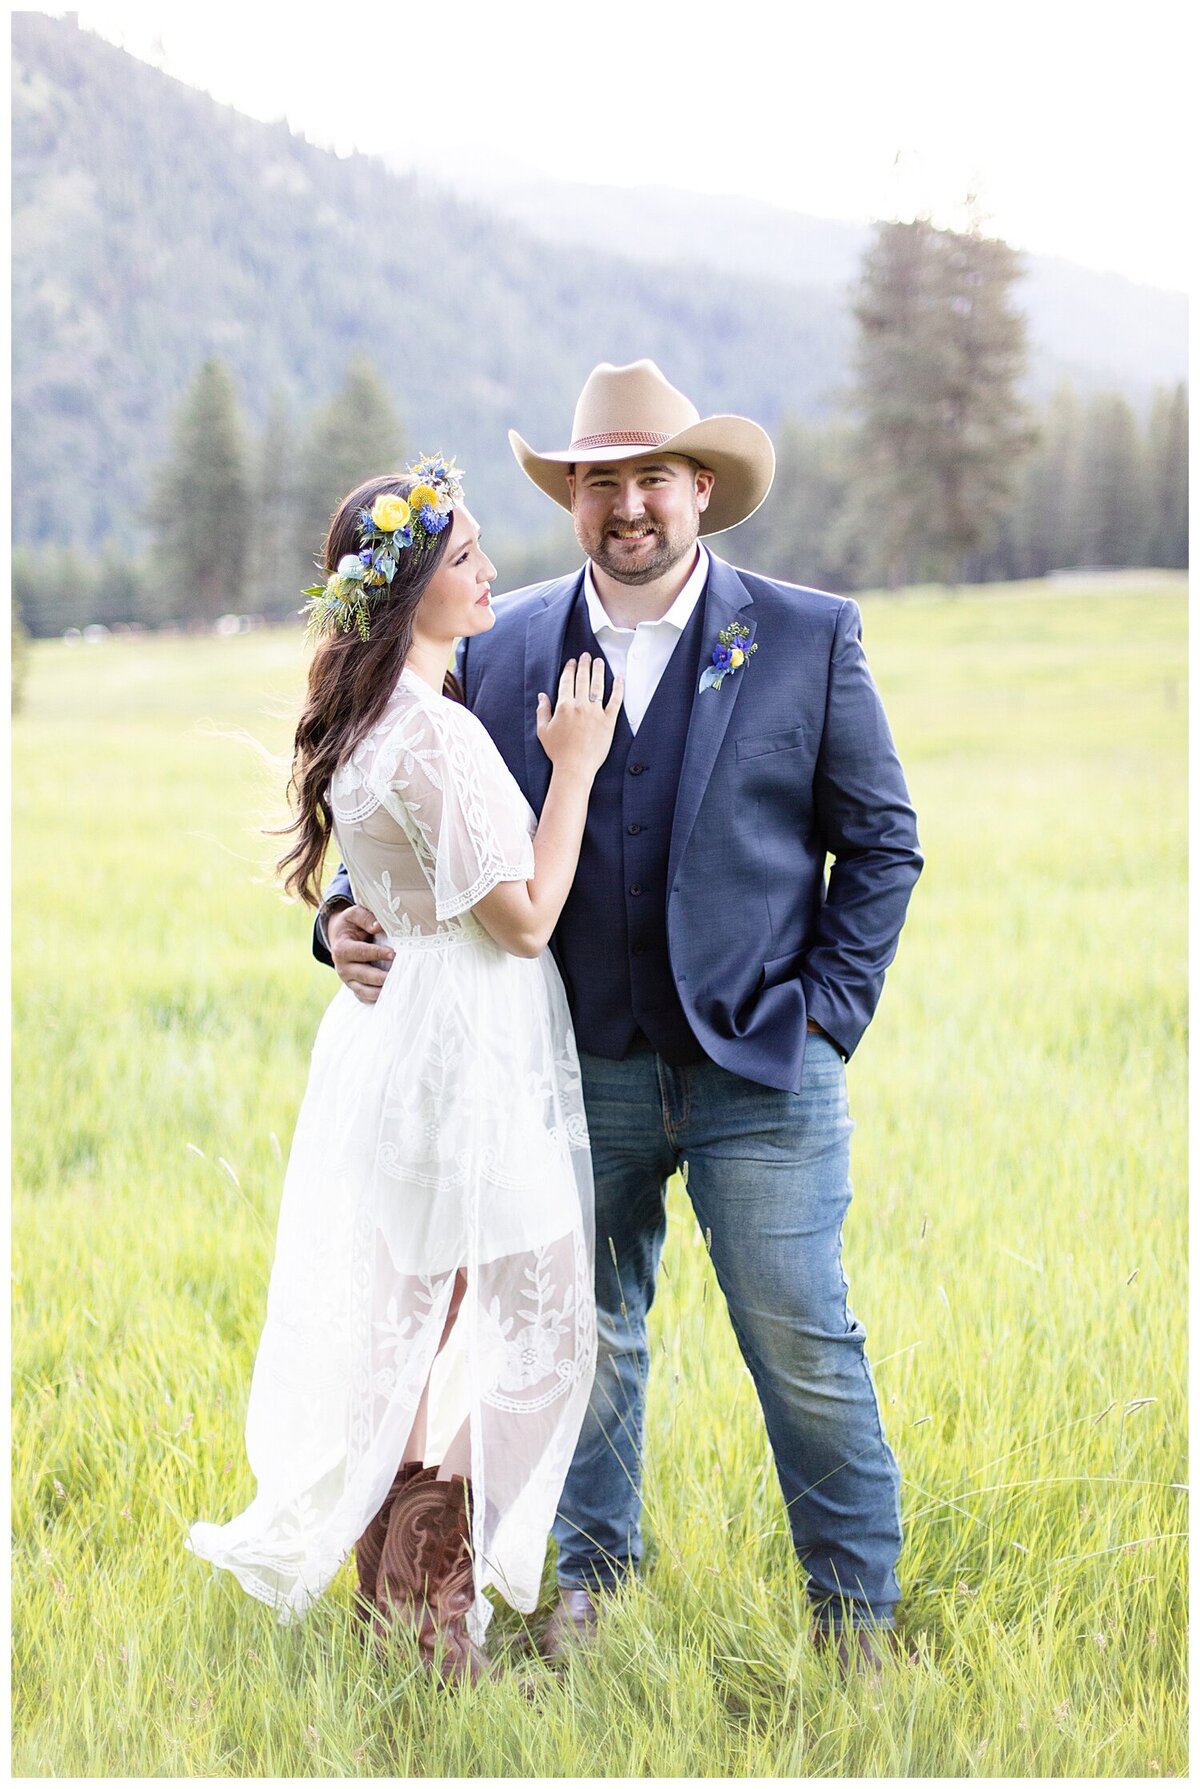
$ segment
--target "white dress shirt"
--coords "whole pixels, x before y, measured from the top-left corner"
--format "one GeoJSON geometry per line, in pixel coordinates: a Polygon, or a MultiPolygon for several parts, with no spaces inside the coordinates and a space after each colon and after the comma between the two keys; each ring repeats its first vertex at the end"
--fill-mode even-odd
{"type": "Polygon", "coordinates": [[[614,674],[625,677],[624,711],[632,732],[636,734],[673,652],[700,599],[708,574],[710,558],[703,544],[698,544],[697,562],[689,578],[665,615],[657,621],[644,621],[632,629],[615,626],[608,617],[595,586],[590,560],[585,568],[584,591],[590,625],[614,674]]]}

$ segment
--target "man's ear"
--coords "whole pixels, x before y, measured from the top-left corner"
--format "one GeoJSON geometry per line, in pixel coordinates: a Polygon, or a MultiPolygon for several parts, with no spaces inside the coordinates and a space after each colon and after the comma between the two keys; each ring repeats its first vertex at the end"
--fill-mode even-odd
{"type": "Polygon", "coordinates": [[[573,510],[576,484],[576,476],[573,467],[566,472],[566,481],[571,501],[571,506],[573,510]]]}
{"type": "Polygon", "coordinates": [[[715,475],[710,469],[701,467],[695,473],[695,489],[697,508],[702,512],[707,509],[715,482],[715,475]]]}

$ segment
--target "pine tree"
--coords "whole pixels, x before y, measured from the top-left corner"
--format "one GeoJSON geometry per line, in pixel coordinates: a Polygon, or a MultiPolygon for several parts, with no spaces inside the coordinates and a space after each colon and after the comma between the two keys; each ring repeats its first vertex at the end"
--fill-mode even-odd
{"type": "Polygon", "coordinates": [[[243,425],[231,373],[222,361],[212,358],[203,364],[174,421],[170,455],[161,470],[149,519],[155,537],[157,574],[165,583],[170,611],[179,616],[212,619],[245,603],[248,580],[249,505],[243,425]]]}
{"type": "Polygon", "coordinates": [[[389,395],[372,363],[360,357],[350,363],[343,388],[315,413],[302,453],[298,488],[298,534],[308,562],[319,558],[321,545],[336,506],[354,486],[372,475],[401,469],[403,454],[402,429],[389,395]]]}
{"type": "Polygon", "coordinates": [[[862,471],[858,523],[860,533],[874,522],[875,550],[892,584],[927,570],[958,578],[968,555],[985,547],[1010,504],[1015,478],[1031,437],[1018,389],[1025,358],[1025,325],[1010,292],[1021,270],[1014,250],[976,228],[963,232],[936,229],[927,221],[882,224],[866,257],[854,310],[859,330],[857,361],[858,452],[862,471]]]}
{"type": "Polygon", "coordinates": [[[257,449],[252,485],[253,511],[250,557],[252,607],[257,612],[276,616],[299,610],[301,604],[300,591],[313,580],[312,555],[303,549],[300,533],[294,424],[285,396],[278,389],[271,394],[266,421],[257,449]]]}
{"type": "Polygon", "coordinates": [[[928,526],[935,499],[932,470],[923,448],[935,424],[936,358],[926,319],[931,306],[932,226],[921,222],[879,226],[875,243],[866,255],[854,313],[859,331],[856,361],[860,423],[857,446],[860,476],[854,487],[853,531],[868,546],[869,564],[877,564],[892,588],[908,580],[928,526]]]}
{"type": "Polygon", "coordinates": [[[1188,565],[1189,541],[1188,516],[1188,471],[1189,435],[1187,386],[1181,382],[1172,390],[1156,389],[1149,423],[1146,454],[1147,497],[1150,510],[1147,559],[1151,565],[1182,569],[1188,565]]]}
{"type": "Polygon", "coordinates": [[[1014,519],[1015,566],[1012,574],[1024,577],[1041,577],[1051,570],[1080,564],[1083,558],[1080,533],[1080,492],[1083,416],[1082,407],[1073,386],[1066,380],[1057,389],[1042,418],[1036,443],[1028,461],[1014,519]]]}
{"type": "Polygon", "coordinates": [[[1144,564],[1148,544],[1145,464],[1135,413],[1125,399],[1114,392],[1095,396],[1087,406],[1082,453],[1081,482],[1081,557],[1085,563],[1100,567],[1128,567],[1144,564]]]}

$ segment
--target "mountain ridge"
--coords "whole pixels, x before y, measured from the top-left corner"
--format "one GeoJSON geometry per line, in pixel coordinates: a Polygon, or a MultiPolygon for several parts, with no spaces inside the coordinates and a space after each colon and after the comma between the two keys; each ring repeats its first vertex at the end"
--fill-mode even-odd
{"type": "MultiPolygon", "coordinates": [[[[836,289],[845,299],[873,233],[872,225],[792,211],[765,201],[707,195],[651,184],[630,189],[550,179],[499,180],[450,163],[447,171],[454,191],[479,199],[545,239],[561,243],[592,242],[610,252],[620,252],[626,216],[637,214],[641,257],[656,263],[699,266],[803,288],[836,289]]],[[[1140,405],[1153,385],[1187,376],[1187,295],[1124,275],[1030,250],[1018,250],[1026,272],[1019,293],[1031,321],[1031,394],[1046,397],[1064,372],[1075,375],[1082,389],[1119,388],[1140,405]],[[1113,350],[1114,339],[1132,307],[1138,312],[1138,335],[1113,350]]]]}

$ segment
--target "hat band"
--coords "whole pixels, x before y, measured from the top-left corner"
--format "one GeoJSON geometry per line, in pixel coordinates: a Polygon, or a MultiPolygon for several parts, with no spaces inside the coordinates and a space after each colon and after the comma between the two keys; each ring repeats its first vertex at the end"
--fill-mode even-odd
{"type": "Polygon", "coordinates": [[[667,433],[632,430],[620,430],[581,437],[572,441],[569,450],[588,450],[596,448],[641,445],[656,447],[673,438],[667,433]]]}

